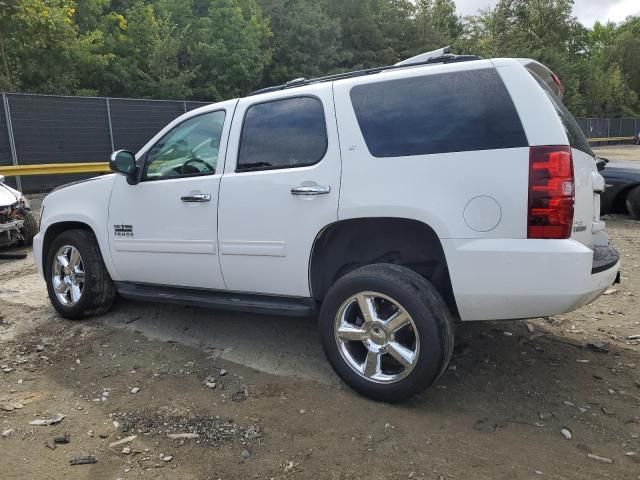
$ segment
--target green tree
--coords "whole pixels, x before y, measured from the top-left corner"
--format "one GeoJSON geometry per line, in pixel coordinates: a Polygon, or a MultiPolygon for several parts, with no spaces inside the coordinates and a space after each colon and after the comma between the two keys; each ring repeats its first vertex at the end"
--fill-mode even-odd
{"type": "Polygon", "coordinates": [[[161,8],[178,29],[185,29],[180,44],[180,67],[190,69],[195,73],[192,84],[193,98],[212,101],[242,95],[251,91],[262,78],[264,69],[270,58],[270,52],[265,43],[270,33],[267,22],[254,0],[164,0],[161,4],[161,8]]]}
{"type": "Polygon", "coordinates": [[[77,85],[71,50],[77,39],[77,28],[74,21],[75,3],[71,0],[17,0],[13,2],[0,2],[0,62],[2,74],[0,80],[3,89],[10,90],[33,91],[47,93],[72,93],[77,85]]]}
{"type": "Polygon", "coordinates": [[[270,22],[270,27],[273,35],[269,44],[273,52],[271,62],[266,68],[263,84],[267,85],[278,84],[300,77],[317,77],[334,71],[343,59],[340,53],[340,25],[335,19],[331,19],[323,10],[320,4],[311,0],[276,0],[263,3],[263,9],[270,22]]]}

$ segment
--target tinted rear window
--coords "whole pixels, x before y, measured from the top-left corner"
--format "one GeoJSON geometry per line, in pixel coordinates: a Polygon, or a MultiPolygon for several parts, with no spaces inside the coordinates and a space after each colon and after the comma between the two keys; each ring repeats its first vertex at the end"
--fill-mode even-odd
{"type": "Polygon", "coordinates": [[[537,75],[530,71],[531,74],[541,86],[547,95],[554,107],[562,123],[568,138],[571,147],[582,151],[592,156],[595,156],[584,134],[579,125],[573,116],[558,97],[554,94],[545,82],[537,75]]]}
{"type": "Polygon", "coordinates": [[[495,69],[482,69],[469,71],[422,76],[356,86],[351,91],[351,98],[359,125],[369,150],[374,157],[408,156],[463,151],[497,149],[528,146],[527,140],[521,123],[507,90],[495,69]]]}
{"type": "Polygon", "coordinates": [[[256,169],[289,168],[312,165],[320,161],[326,153],[328,141],[323,106],[319,99],[312,97],[296,97],[252,105],[246,112],[243,128],[237,167],[237,171],[256,169]]]}

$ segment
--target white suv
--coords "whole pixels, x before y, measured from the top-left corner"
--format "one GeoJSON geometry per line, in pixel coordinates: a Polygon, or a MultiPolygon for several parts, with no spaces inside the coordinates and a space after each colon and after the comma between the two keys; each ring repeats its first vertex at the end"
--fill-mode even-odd
{"type": "Polygon", "coordinates": [[[618,278],[619,256],[609,245],[599,213],[599,193],[605,188],[587,141],[561,101],[562,85],[551,71],[535,61],[520,59],[479,59],[445,54],[392,66],[310,80],[301,79],[242,98],[217,103],[186,113],[163,129],[136,154],[120,150],[111,157],[114,173],[57,189],[44,200],[41,229],[34,242],[34,257],[46,280],[51,301],[61,316],[74,319],[107,312],[117,293],[128,298],[286,315],[308,315],[318,311],[321,340],[329,362],[344,381],[363,394],[386,402],[405,399],[434,383],[446,367],[453,349],[453,318],[464,321],[539,317],[567,312],[594,300],[618,278]]]}

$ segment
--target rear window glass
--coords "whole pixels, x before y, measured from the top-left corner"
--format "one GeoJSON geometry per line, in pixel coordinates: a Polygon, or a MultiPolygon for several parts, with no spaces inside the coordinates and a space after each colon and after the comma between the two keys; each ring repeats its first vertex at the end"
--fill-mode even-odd
{"type": "Polygon", "coordinates": [[[238,159],[237,171],[258,169],[291,168],[312,165],[320,161],[326,153],[328,141],[323,106],[319,99],[312,97],[295,97],[252,105],[247,111],[244,122],[238,159]]]}
{"type": "Polygon", "coordinates": [[[541,86],[549,98],[555,109],[562,123],[568,138],[571,147],[582,151],[592,156],[595,156],[581,128],[573,116],[558,97],[554,94],[545,82],[537,75],[530,71],[531,74],[541,86]]]}
{"type": "Polygon", "coordinates": [[[395,157],[475,150],[497,149],[528,146],[527,140],[521,123],[512,101],[503,83],[495,69],[475,70],[415,77],[356,86],[351,91],[351,98],[358,122],[370,153],[376,157],[395,157]]]}

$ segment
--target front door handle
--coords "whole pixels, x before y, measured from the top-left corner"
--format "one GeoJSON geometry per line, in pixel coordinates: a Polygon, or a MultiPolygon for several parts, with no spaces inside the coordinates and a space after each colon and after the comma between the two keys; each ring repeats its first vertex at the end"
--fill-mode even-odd
{"type": "Polygon", "coordinates": [[[208,202],[212,199],[210,194],[194,194],[190,195],[182,196],[181,199],[184,202],[197,202],[195,203],[204,202],[208,202]]]}
{"type": "Polygon", "coordinates": [[[302,185],[300,186],[291,188],[291,194],[296,195],[316,195],[329,194],[331,189],[330,186],[312,185],[302,185]]]}

